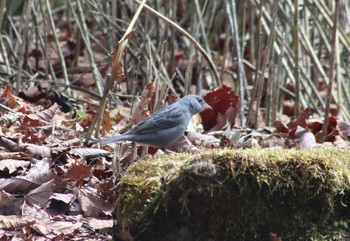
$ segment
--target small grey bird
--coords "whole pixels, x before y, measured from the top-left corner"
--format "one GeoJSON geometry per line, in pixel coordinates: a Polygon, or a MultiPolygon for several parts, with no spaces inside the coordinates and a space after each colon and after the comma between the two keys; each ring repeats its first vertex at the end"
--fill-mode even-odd
{"type": "Polygon", "coordinates": [[[211,108],[204,100],[203,98],[197,95],[189,95],[182,98],[176,102],[152,114],[135,125],[127,132],[123,135],[106,138],[100,140],[100,144],[104,145],[115,142],[124,141],[131,141],[143,144],[150,145],[163,150],[169,145],[181,138],[185,131],[193,115],[198,113],[205,109],[211,108]]]}

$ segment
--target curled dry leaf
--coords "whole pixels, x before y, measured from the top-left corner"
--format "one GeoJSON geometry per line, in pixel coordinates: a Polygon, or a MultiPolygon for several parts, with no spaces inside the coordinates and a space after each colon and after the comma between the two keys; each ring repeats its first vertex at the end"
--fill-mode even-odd
{"type": "Polygon", "coordinates": [[[54,193],[50,196],[49,201],[46,210],[47,210],[49,214],[54,215],[64,214],[68,212],[69,211],[71,206],[75,200],[76,198],[74,194],[70,193],[54,193]]]}
{"type": "Polygon", "coordinates": [[[208,131],[212,131],[219,130],[227,124],[227,120],[231,125],[234,125],[237,114],[238,113],[239,97],[235,95],[233,90],[229,86],[222,85],[215,90],[207,94],[204,98],[207,103],[213,108],[211,109],[207,109],[200,113],[203,123],[204,129],[208,131]]]}
{"type": "Polygon", "coordinates": [[[71,193],[54,193],[50,196],[50,200],[54,200],[62,202],[68,204],[75,200],[75,195],[74,195],[71,193]]]}
{"type": "Polygon", "coordinates": [[[28,117],[29,118],[33,120],[37,119],[38,120],[50,121],[52,120],[59,109],[59,106],[55,103],[49,108],[44,110],[33,114],[29,114],[28,117]]]}
{"type": "Polygon", "coordinates": [[[196,146],[211,148],[218,147],[220,143],[220,140],[213,136],[214,135],[203,134],[195,132],[189,132],[187,136],[187,137],[191,142],[193,144],[196,146]]]}

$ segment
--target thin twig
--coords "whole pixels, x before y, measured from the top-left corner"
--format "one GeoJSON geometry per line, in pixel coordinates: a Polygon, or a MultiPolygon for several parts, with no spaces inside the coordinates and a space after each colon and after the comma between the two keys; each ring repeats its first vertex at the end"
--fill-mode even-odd
{"type": "MultiPolygon", "coordinates": [[[[143,7],[153,15],[161,19],[173,27],[179,32],[188,38],[194,45],[202,54],[208,63],[212,72],[213,72],[215,80],[217,85],[221,85],[221,81],[214,63],[206,52],[196,40],[185,30],[180,26],[174,22],[164,16],[158,12],[154,10],[146,4],[143,7]]],[[[140,4],[141,3],[139,0],[135,0],[136,2],[140,4]]]]}
{"type": "Polygon", "coordinates": [[[92,70],[93,77],[95,81],[98,93],[102,96],[103,90],[102,77],[98,70],[98,69],[93,57],[93,52],[91,48],[90,39],[88,34],[88,30],[86,25],[84,16],[83,15],[83,11],[80,0],[77,0],[77,13],[76,13],[71,1],[69,1],[70,7],[71,7],[74,18],[78,20],[79,21],[76,21],[78,27],[80,31],[80,34],[85,44],[87,52],[87,56],[89,60],[92,70]]]}
{"type": "Polygon", "coordinates": [[[67,92],[70,97],[72,94],[71,90],[68,86],[69,86],[69,80],[66,65],[64,57],[61,49],[56,31],[56,29],[52,14],[51,10],[51,6],[49,0],[45,0],[46,7],[48,12],[49,20],[51,25],[52,33],[53,34],[57,50],[57,52],[59,56],[61,66],[63,73],[63,77],[67,87],[67,92]]]}
{"type": "Polygon", "coordinates": [[[240,42],[236,14],[237,16],[235,1],[230,1],[226,0],[226,4],[227,16],[228,16],[231,28],[231,32],[234,38],[236,50],[238,66],[239,91],[240,100],[240,124],[243,128],[245,124],[244,115],[244,104],[242,100],[244,99],[244,90],[245,74],[243,66],[243,62],[241,54],[240,42]]]}
{"type": "Polygon", "coordinates": [[[18,69],[16,79],[16,84],[15,93],[18,94],[21,87],[21,83],[23,66],[26,58],[25,55],[25,51],[27,44],[23,44],[26,42],[29,29],[29,25],[30,21],[29,22],[31,10],[31,1],[27,1],[24,8],[25,9],[25,13],[23,17],[24,24],[21,32],[22,34],[22,43],[20,46],[18,57],[19,58],[18,69]]]}
{"type": "MultiPolygon", "coordinates": [[[[276,19],[278,10],[278,6],[279,0],[275,0],[277,1],[274,1],[272,16],[271,29],[266,50],[266,53],[264,57],[263,65],[262,69],[262,73],[265,73],[270,55],[273,45],[274,40],[275,28],[276,19]]],[[[264,75],[260,75],[258,79],[258,83],[260,86],[258,87],[258,91],[256,103],[256,109],[255,122],[254,124],[256,129],[258,126],[258,120],[261,100],[263,87],[264,79],[264,75]]]]}
{"type": "Polygon", "coordinates": [[[339,0],[335,0],[336,4],[334,15],[334,19],[333,23],[334,23],[332,31],[332,50],[330,56],[329,78],[329,82],[327,87],[327,91],[326,104],[324,115],[324,120],[322,128],[322,131],[321,142],[324,142],[328,133],[327,132],[329,121],[329,114],[330,106],[332,99],[332,94],[334,78],[335,58],[336,53],[337,49],[337,40],[336,42],[337,36],[337,28],[339,17],[339,0]]]}
{"type": "Polygon", "coordinates": [[[299,32],[299,0],[294,0],[294,20],[293,33],[293,37],[294,41],[293,41],[295,65],[294,67],[295,87],[295,97],[294,114],[297,118],[299,116],[300,112],[300,72],[299,59],[300,61],[299,55],[300,57],[299,50],[299,42],[298,38],[299,32]]]}

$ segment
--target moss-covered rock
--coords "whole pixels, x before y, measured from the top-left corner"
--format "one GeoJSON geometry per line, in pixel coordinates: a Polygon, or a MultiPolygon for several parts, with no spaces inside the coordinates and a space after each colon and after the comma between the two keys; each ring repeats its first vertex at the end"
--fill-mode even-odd
{"type": "Polygon", "coordinates": [[[207,150],[196,154],[166,155],[162,157],[140,161],[130,166],[118,185],[118,195],[116,211],[119,229],[130,229],[135,240],[146,241],[182,241],[199,240],[203,241],[232,240],[269,240],[270,233],[276,234],[286,240],[340,240],[339,236],[349,241],[348,233],[343,231],[348,223],[349,211],[346,206],[350,185],[350,151],[337,149],[283,150],[260,149],[256,150],[229,150],[207,150]]]}

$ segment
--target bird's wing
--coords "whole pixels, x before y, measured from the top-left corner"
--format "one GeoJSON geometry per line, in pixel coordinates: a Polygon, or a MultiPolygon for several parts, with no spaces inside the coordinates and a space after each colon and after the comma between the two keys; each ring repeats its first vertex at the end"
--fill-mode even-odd
{"type": "Polygon", "coordinates": [[[181,122],[181,118],[185,118],[185,114],[180,105],[180,109],[179,106],[175,103],[155,113],[144,119],[133,127],[130,131],[130,133],[136,133],[140,134],[145,133],[151,133],[160,129],[168,129],[176,126],[180,124],[181,122]]]}

